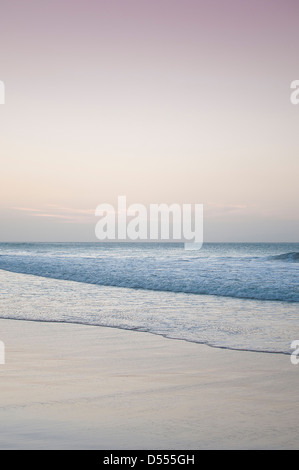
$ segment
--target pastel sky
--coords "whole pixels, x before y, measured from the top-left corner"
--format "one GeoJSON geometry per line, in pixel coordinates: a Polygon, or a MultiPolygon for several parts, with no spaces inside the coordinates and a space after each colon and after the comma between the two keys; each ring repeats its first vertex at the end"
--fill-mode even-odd
{"type": "Polygon", "coordinates": [[[0,154],[1,162],[0,185],[0,241],[95,241],[95,207],[102,203],[116,204],[118,195],[126,195],[129,203],[204,203],[204,241],[298,241],[299,225],[298,195],[299,153],[299,107],[290,103],[290,83],[299,78],[298,54],[299,34],[299,1],[293,0],[0,0],[0,78],[5,84],[5,105],[0,105],[0,154]]]}

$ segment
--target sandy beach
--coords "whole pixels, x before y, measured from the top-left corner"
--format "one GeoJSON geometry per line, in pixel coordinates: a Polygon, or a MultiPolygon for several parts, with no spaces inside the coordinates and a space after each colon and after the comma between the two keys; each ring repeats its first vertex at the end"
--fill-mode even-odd
{"type": "Polygon", "coordinates": [[[48,323],[0,319],[0,339],[5,343],[5,364],[0,365],[1,383],[0,420],[1,424],[0,449],[215,449],[298,449],[299,409],[298,402],[299,366],[292,365],[287,355],[225,350],[178,340],[172,340],[146,333],[109,328],[59,323],[48,323]]]}

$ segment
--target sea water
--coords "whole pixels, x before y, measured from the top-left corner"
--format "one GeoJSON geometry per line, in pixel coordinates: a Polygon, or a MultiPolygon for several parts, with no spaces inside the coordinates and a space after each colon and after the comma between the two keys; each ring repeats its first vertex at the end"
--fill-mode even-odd
{"type": "Polygon", "coordinates": [[[0,318],[77,323],[143,331],[172,338],[201,343],[216,347],[254,351],[284,353],[289,354],[292,341],[299,338],[299,244],[277,243],[207,243],[199,250],[185,250],[183,244],[151,243],[0,243],[0,318]]]}

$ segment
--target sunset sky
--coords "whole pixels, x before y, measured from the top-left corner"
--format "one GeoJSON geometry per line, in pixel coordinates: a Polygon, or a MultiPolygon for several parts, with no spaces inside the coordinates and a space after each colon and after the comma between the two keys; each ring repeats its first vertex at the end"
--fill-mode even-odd
{"type": "Polygon", "coordinates": [[[0,78],[5,84],[5,105],[0,105],[0,154],[1,162],[0,185],[0,241],[95,241],[95,208],[102,203],[116,204],[118,195],[126,195],[129,203],[202,203],[204,207],[204,241],[298,241],[299,227],[299,106],[290,103],[291,82],[299,78],[298,52],[299,36],[299,0],[9,0],[0,0],[0,78]]]}

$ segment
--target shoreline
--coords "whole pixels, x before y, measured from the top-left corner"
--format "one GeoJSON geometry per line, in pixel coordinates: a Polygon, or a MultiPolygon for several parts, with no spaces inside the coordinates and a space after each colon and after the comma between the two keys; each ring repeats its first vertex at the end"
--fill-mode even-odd
{"type": "Polygon", "coordinates": [[[107,327],[67,323],[0,319],[0,338],[5,344],[5,364],[0,365],[1,393],[0,416],[1,426],[0,449],[145,449],[295,449],[299,447],[296,436],[299,432],[297,393],[299,382],[299,370],[285,354],[233,350],[168,338],[151,333],[107,327]]]}
{"type": "Polygon", "coordinates": [[[46,278],[29,274],[18,274],[0,270],[0,280],[4,294],[1,298],[1,317],[7,319],[78,324],[121,329],[148,333],[175,340],[181,340],[236,351],[260,352],[289,355],[291,342],[298,331],[297,312],[297,305],[271,302],[203,295],[195,296],[183,293],[162,292],[132,289],[123,287],[103,286],[75,281],[67,281],[62,279],[46,278]],[[187,315],[181,316],[182,308],[187,315]],[[158,309],[162,316],[156,317],[158,309]]]}
{"type": "Polygon", "coordinates": [[[120,330],[126,332],[126,331],[147,334],[156,336],[172,341],[180,341],[184,342],[217,349],[229,350],[239,352],[251,353],[266,354],[281,355],[290,356],[292,352],[281,351],[263,350],[245,349],[234,347],[215,345],[202,342],[189,340],[190,339],[172,337],[165,334],[150,331],[142,330],[138,328],[127,328],[119,326],[94,324],[85,323],[78,321],[50,320],[49,321],[41,319],[34,319],[10,318],[0,317],[0,320],[28,322],[45,323],[76,325],[87,327],[104,328],[108,328],[120,330]]]}

